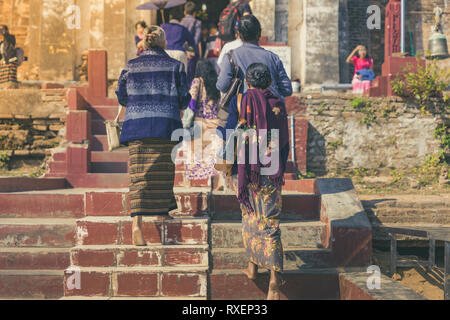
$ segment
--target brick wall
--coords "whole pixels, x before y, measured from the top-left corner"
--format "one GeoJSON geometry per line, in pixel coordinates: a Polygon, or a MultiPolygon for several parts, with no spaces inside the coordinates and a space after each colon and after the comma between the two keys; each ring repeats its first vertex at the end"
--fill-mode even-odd
{"type": "Polygon", "coordinates": [[[52,109],[56,112],[48,113],[34,114],[17,110],[17,114],[12,110],[0,114],[0,154],[5,154],[13,160],[17,158],[26,158],[45,157],[49,150],[57,146],[64,140],[65,132],[65,112],[60,112],[66,108],[66,93],[65,89],[49,89],[45,90],[40,90],[42,104],[60,105],[60,110],[52,109]]]}
{"type": "MultiPolygon", "coordinates": [[[[353,97],[347,96],[298,95],[296,104],[291,102],[288,106],[289,112],[297,117],[306,117],[309,122],[307,150],[307,169],[319,176],[330,174],[349,172],[360,168],[376,169],[382,174],[389,174],[390,170],[395,169],[403,170],[421,166],[426,156],[438,152],[441,146],[440,141],[435,138],[435,129],[445,122],[449,125],[450,117],[449,111],[426,115],[422,115],[416,105],[406,102],[399,98],[374,99],[370,100],[373,107],[375,119],[366,124],[362,122],[366,115],[363,111],[357,110],[351,106],[353,97]]],[[[443,110],[443,105],[439,104],[438,109],[443,110]]]]}

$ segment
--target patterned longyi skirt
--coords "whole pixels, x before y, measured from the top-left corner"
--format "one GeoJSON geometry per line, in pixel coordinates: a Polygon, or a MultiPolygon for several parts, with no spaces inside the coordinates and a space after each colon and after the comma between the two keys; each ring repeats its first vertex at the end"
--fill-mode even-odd
{"type": "Polygon", "coordinates": [[[263,175],[262,180],[262,185],[259,189],[249,184],[249,199],[255,213],[248,212],[246,208],[241,205],[242,217],[242,234],[244,246],[250,261],[262,268],[279,272],[283,272],[283,248],[281,240],[280,219],[282,203],[281,189],[274,187],[269,178],[263,175]]]}
{"type": "Polygon", "coordinates": [[[172,161],[171,154],[174,147],[177,143],[167,139],[149,138],[148,139],[136,140],[129,143],[130,173],[131,182],[129,195],[131,207],[131,217],[140,216],[166,215],[171,211],[177,208],[177,204],[175,199],[173,190],[175,173],[175,165],[172,161]]]}

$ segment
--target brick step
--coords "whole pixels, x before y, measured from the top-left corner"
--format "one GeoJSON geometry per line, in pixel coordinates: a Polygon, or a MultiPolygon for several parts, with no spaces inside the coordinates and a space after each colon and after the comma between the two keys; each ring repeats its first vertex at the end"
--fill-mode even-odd
{"type": "MultiPolygon", "coordinates": [[[[319,269],[314,271],[310,270],[305,271],[299,270],[285,270],[284,275],[287,284],[281,288],[281,300],[339,300],[339,284],[338,273],[331,270],[324,269],[323,271],[319,269]]],[[[210,300],[265,300],[267,296],[268,287],[270,276],[268,272],[260,273],[255,281],[250,280],[239,270],[214,270],[209,276],[209,285],[210,289],[209,296],[210,300]]]]}
{"type": "MultiPolygon", "coordinates": [[[[282,196],[282,218],[284,219],[315,220],[320,218],[320,196],[312,194],[304,194],[284,192],[282,196]]],[[[213,194],[212,201],[212,208],[211,209],[213,213],[212,217],[216,220],[241,220],[241,213],[240,206],[235,195],[231,194],[219,193],[218,192],[213,194]]]]}
{"type": "MultiPolygon", "coordinates": [[[[159,221],[154,217],[144,217],[142,230],[147,244],[207,244],[208,219],[176,219],[164,221],[159,221]]],[[[77,245],[132,245],[132,219],[129,217],[87,217],[77,221],[77,245]]]]}
{"type": "MultiPolygon", "coordinates": [[[[66,187],[66,180],[61,178],[40,178],[18,177],[0,177],[0,193],[9,192],[19,192],[37,190],[43,190],[62,189],[66,187]]],[[[2,206],[4,202],[0,200],[2,206]]]]}
{"type": "Polygon", "coordinates": [[[107,136],[105,135],[92,135],[91,142],[91,150],[94,151],[108,151],[108,147],[107,136]]]}
{"type": "Polygon", "coordinates": [[[157,245],[142,247],[138,247],[130,245],[110,245],[108,246],[82,246],[74,247],[71,251],[71,264],[80,267],[124,267],[165,266],[208,266],[208,245],[157,245]]]}
{"type": "Polygon", "coordinates": [[[84,216],[84,193],[68,189],[33,192],[7,193],[0,193],[0,218],[80,218],[84,216]]]}
{"type": "MultiPolygon", "coordinates": [[[[102,121],[109,120],[113,120],[116,118],[119,108],[118,106],[92,106],[87,108],[87,110],[91,112],[91,119],[94,120],[98,120],[102,121]]],[[[125,112],[122,112],[120,119],[123,120],[125,116],[125,112]]]]}
{"type": "Polygon", "coordinates": [[[63,174],[67,171],[67,165],[65,161],[52,161],[48,163],[49,171],[50,173],[63,174]]]}
{"type": "Polygon", "coordinates": [[[0,270],[0,299],[8,298],[29,299],[57,299],[62,297],[64,293],[63,291],[64,273],[63,271],[53,270],[0,270]]]}
{"type": "MultiPolygon", "coordinates": [[[[79,280],[81,285],[79,289],[74,286],[64,286],[65,293],[64,296],[82,296],[125,297],[206,297],[207,283],[207,267],[116,267],[112,268],[82,268],[76,269],[79,276],[79,280]]],[[[66,274],[67,283],[69,279],[70,274],[66,274]]]]}
{"type": "Polygon", "coordinates": [[[75,219],[26,219],[14,218],[8,219],[2,218],[0,221],[0,247],[58,247],[62,248],[73,247],[75,240],[75,219]]]}
{"type": "Polygon", "coordinates": [[[0,270],[65,270],[70,264],[70,252],[68,248],[0,248],[0,270]]]}
{"type": "Polygon", "coordinates": [[[407,222],[413,224],[435,223],[436,224],[450,224],[450,208],[440,207],[433,209],[423,209],[401,208],[386,208],[373,210],[366,210],[369,220],[374,223],[400,223],[407,222]]]}
{"type": "Polygon", "coordinates": [[[82,174],[72,175],[65,176],[69,186],[75,188],[104,188],[108,189],[129,187],[130,183],[130,179],[128,174],[122,173],[90,173],[86,174],[82,174]]]}
{"type": "Polygon", "coordinates": [[[192,297],[185,296],[183,297],[165,297],[167,296],[161,297],[147,297],[145,296],[141,297],[129,296],[117,297],[85,296],[66,296],[68,297],[63,297],[58,300],[113,300],[111,301],[118,300],[146,300],[155,301],[168,300],[166,301],[183,300],[192,301],[207,300],[206,296],[192,297]]]}
{"type": "MultiPolygon", "coordinates": [[[[287,222],[283,221],[280,223],[282,242],[284,247],[323,248],[323,244],[326,233],[326,224],[319,221],[303,221],[287,222]]],[[[234,221],[232,222],[212,222],[210,226],[211,238],[211,246],[213,249],[220,248],[243,248],[242,236],[241,233],[242,227],[240,222],[234,221]]]]}
{"type": "Polygon", "coordinates": [[[92,134],[95,135],[106,135],[106,129],[105,125],[104,120],[93,120],[95,119],[91,120],[91,126],[92,134]]]}
{"type": "Polygon", "coordinates": [[[107,151],[95,151],[91,152],[91,162],[108,162],[112,163],[119,162],[119,163],[124,162],[128,162],[129,160],[129,153],[127,149],[123,149],[119,150],[115,150],[111,152],[107,151]]]}
{"type": "Polygon", "coordinates": [[[365,195],[360,195],[361,202],[366,209],[376,209],[377,211],[383,209],[389,210],[394,209],[402,209],[406,208],[413,209],[419,209],[450,208],[450,201],[448,195],[389,195],[381,197],[377,195],[377,197],[365,195]]]}
{"type": "Polygon", "coordinates": [[[91,173],[128,173],[128,162],[91,162],[91,173]]]}
{"type": "MultiPolygon", "coordinates": [[[[300,248],[295,248],[289,247],[284,249],[284,268],[292,270],[298,269],[317,268],[323,268],[334,267],[335,265],[332,260],[331,251],[330,249],[300,248]]],[[[244,248],[219,248],[217,249],[213,249],[211,253],[212,259],[212,267],[214,270],[229,269],[245,269],[248,265],[248,257],[244,248]]]]}
{"type": "MultiPolygon", "coordinates": [[[[383,230],[382,226],[397,228],[416,228],[425,227],[423,228],[430,227],[446,227],[450,228],[450,224],[438,224],[422,223],[418,224],[410,223],[407,224],[403,223],[373,223],[372,226],[373,240],[380,240],[389,241],[390,239],[389,234],[384,230],[383,230]]],[[[410,240],[418,242],[425,242],[427,245],[429,241],[426,238],[413,236],[397,234],[399,235],[396,235],[397,239],[401,241],[410,240]]]]}

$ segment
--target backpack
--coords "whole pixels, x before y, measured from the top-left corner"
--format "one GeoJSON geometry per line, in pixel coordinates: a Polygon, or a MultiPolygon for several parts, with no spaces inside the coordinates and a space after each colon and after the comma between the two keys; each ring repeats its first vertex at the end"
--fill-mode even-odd
{"type": "Polygon", "coordinates": [[[240,14],[239,13],[238,8],[242,1],[239,1],[228,5],[222,12],[219,22],[219,38],[226,42],[235,40],[235,30],[236,22],[238,22],[240,18],[240,14]]]}
{"type": "Polygon", "coordinates": [[[16,48],[16,51],[17,63],[19,67],[23,62],[25,60],[24,51],[22,48],[16,48]]]}

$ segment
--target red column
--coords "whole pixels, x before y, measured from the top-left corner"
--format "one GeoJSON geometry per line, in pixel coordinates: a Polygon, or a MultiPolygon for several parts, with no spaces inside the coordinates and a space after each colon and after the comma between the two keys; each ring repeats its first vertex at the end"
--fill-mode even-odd
{"type": "Polygon", "coordinates": [[[386,62],[391,55],[392,57],[392,53],[401,52],[401,0],[390,0],[386,8],[385,29],[385,60],[386,62]]]}
{"type": "Polygon", "coordinates": [[[104,50],[90,50],[88,57],[88,67],[89,99],[93,98],[96,99],[104,99],[107,95],[107,89],[108,91],[107,82],[107,52],[104,50]]]}

